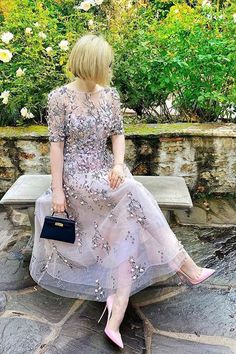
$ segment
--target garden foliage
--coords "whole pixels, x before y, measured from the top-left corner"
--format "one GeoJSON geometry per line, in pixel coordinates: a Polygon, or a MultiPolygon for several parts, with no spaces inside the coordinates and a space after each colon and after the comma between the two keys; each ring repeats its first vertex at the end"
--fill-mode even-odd
{"type": "Polygon", "coordinates": [[[46,99],[48,92],[55,87],[70,81],[71,75],[67,68],[67,60],[70,50],[77,39],[82,35],[88,33],[102,34],[114,48],[115,56],[112,85],[116,86],[120,92],[123,104],[137,112],[137,120],[144,120],[150,122],[179,120],[215,121],[220,120],[235,121],[235,99],[236,95],[235,84],[235,42],[236,4],[230,1],[177,1],[158,0],[149,1],[139,0],[135,1],[121,0],[87,0],[83,1],[61,0],[52,1],[48,0],[0,0],[0,125],[23,125],[35,123],[45,123],[46,99]],[[173,106],[179,114],[175,119],[166,105],[166,100],[170,96],[173,101],[173,106]],[[157,108],[160,104],[162,108],[161,116],[157,108]]]}

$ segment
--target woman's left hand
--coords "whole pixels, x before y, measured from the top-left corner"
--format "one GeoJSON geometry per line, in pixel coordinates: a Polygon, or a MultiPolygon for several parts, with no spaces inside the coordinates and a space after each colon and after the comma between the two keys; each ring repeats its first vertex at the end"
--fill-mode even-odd
{"type": "Polygon", "coordinates": [[[108,174],[108,178],[110,183],[111,188],[116,188],[123,182],[125,177],[124,175],[123,166],[121,165],[114,165],[112,169],[110,170],[108,174]]]}

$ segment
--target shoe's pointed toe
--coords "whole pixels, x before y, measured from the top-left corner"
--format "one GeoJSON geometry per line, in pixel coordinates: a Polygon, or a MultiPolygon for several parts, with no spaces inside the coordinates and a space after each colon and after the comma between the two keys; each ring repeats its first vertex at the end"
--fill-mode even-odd
{"type": "Polygon", "coordinates": [[[207,268],[203,268],[202,272],[200,276],[197,281],[194,282],[194,284],[198,284],[210,277],[215,271],[215,269],[207,268]]]}
{"type": "Polygon", "coordinates": [[[215,269],[207,268],[202,268],[202,270],[201,274],[198,278],[197,280],[194,280],[183,271],[181,270],[180,269],[177,273],[181,280],[181,281],[184,280],[184,276],[191,284],[195,285],[198,284],[202,282],[211,276],[215,271],[215,269]]]}
{"type": "Polygon", "coordinates": [[[104,331],[107,336],[115,343],[119,346],[119,347],[124,348],[123,341],[122,341],[120,333],[118,333],[108,328],[105,328],[105,331],[104,331]]]}

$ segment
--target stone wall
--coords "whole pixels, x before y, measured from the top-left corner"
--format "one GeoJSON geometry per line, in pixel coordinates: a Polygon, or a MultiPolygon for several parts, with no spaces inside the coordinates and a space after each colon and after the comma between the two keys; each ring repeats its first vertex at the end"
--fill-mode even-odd
{"type": "MultiPolygon", "coordinates": [[[[193,201],[202,198],[198,203],[202,203],[199,209],[206,213],[209,209],[209,199],[217,202],[217,198],[227,198],[227,205],[231,208],[230,215],[231,221],[236,224],[235,210],[236,192],[236,124],[230,123],[176,123],[174,124],[153,124],[125,125],[126,147],[125,160],[133,175],[168,175],[183,176],[189,189],[193,201]]],[[[17,127],[0,127],[0,196],[2,196],[17,178],[22,174],[50,174],[48,132],[46,126],[30,126],[25,128],[17,127]]],[[[181,212],[178,217],[186,220],[186,212],[181,212]]],[[[111,141],[108,139],[108,146],[111,150],[111,141]]],[[[218,206],[214,213],[218,211],[218,206]]]]}

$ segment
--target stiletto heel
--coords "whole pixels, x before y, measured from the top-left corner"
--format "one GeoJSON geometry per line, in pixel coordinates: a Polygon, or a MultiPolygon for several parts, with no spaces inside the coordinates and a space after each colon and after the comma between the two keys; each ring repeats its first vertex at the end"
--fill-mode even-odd
{"type": "Polygon", "coordinates": [[[103,316],[107,308],[107,302],[106,304],[102,314],[99,319],[98,322],[99,323],[103,316]]]}
{"type": "Polygon", "coordinates": [[[111,316],[112,309],[114,297],[113,298],[114,294],[110,295],[109,295],[106,301],[106,304],[102,314],[98,321],[98,323],[99,323],[104,314],[106,309],[108,309],[108,314],[106,326],[104,331],[107,336],[116,344],[120,347],[123,348],[124,348],[123,341],[122,341],[120,333],[112,330],[108,328],[108,322],[111,316]]]}
{"type": "Polygon", "coordinates": [[[193,280],[189,275],[182,270],[179,269],[177,272],[177,274],[182,282],[183,278],[183,276],[188,279],[189,282],[193,285],[194,285],[198,284],[202,282],[211,276],[215,271],[215,269],[207,268],[202,268],[202,272],[200,276],[199,276],[197,280],[193,280]]]}

